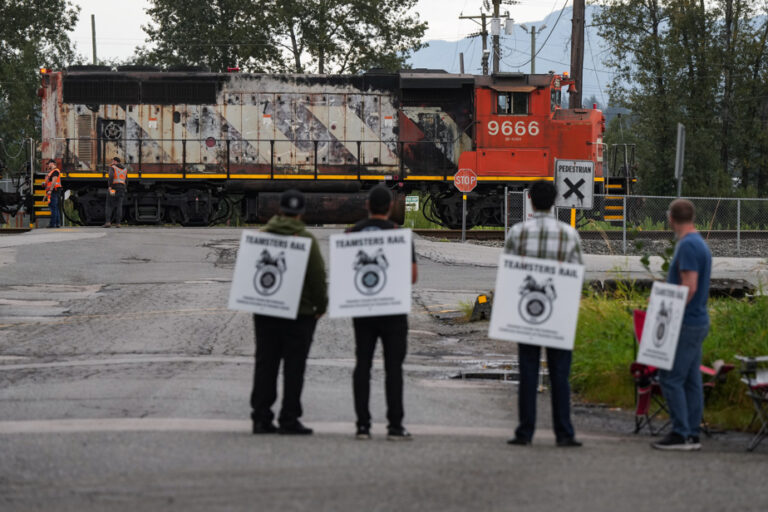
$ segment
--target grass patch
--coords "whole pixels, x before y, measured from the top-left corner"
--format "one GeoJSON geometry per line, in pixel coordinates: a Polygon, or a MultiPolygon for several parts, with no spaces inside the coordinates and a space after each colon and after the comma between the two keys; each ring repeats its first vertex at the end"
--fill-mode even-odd
{"type": "Polygon", "coordinates": [[[425,194],[410,194],[419,196],[419,209],[415,211],[405,211],[405,221],[402,227],[414,229],[444,229],[440,225],[432,222],[425,218],[423,212],[423,208],[427,195],[425,194]]]}
{"type": "MultiPolygon", "coordinates": [[[[630,409],[634,407],[634,384],[628,369],[636,354],[636,343],[634,339],[631,311],[636,308],[646,308],[648,295],[630,291],[616,296],[590,295],[582,299],[573,360],[571,379],[574,391],[586,400],[630,409]]],[[[731,429],[746,429],[753,414],[752,402],[745,396],[746,386],[741,382],[735,355],[768,355],[768,296],[760,296],[752,299],[710,299],[709,306],[711,321],[710,332],[703,345],[703,364],[710,366],[719,359],[736,364],[737,369],[729,373],[726,382],[715,389],[705,409],[705,417],[712,424],[731,429]]]]}

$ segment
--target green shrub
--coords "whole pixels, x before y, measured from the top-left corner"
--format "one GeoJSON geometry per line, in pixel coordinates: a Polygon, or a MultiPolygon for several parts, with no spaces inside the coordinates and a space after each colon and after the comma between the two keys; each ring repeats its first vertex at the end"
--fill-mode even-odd
{"type": "MultiPolygon", "coordinates": [[[[647,294],[623,291],[618,296],[590,295],[582,300],[576,338],[571,379],[574,391],[587,401],[627,408],[634,408],[634,384],[628,369],[636,354],[636,342],[633,334],[632,309],[647,307],[647,294]]],[[[705,409],[705,417],[709,423],[732,429],[745,429],[749,423],[753,412],[751,403],[745,394],[746,388],[741,381],[735,355],[768,355],[768,297],[761,296],[750,299],[710,299],[711,330],[703,345],[703,363],[710,367],[718,358],[736,365],[737,369],[729,374],[726,382],[716,388],[705,409]]]]}

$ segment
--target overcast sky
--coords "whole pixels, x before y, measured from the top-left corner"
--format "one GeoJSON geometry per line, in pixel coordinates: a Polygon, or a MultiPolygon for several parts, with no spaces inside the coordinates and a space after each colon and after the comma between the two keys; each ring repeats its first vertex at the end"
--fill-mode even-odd
{"type": "MultiPolygon", "coordinates": [[[[131,56],[135,47],[145,41],[145,34],[140,27],[149,21],[145,11],[149,4],[149,0],[73,0],[73,4],[81,6],[80,21],[71,37],[79,52],[89,60],[91,56],[91,14],[96,15],[97,54],[99,59],[124,58],[131,56]]],[[[477,25],[470,20],[458,20],[460,13],[467,15],[479,14],[483,0],[419,0],[417,10],[421,18],[429,22],[426,39],[459,40],[477,30],[477,25]]],[[[563,7],[565,0],[521,0],[517,6],[503,6],[518,23],[543,20],[550,13],[563,7]]]]}

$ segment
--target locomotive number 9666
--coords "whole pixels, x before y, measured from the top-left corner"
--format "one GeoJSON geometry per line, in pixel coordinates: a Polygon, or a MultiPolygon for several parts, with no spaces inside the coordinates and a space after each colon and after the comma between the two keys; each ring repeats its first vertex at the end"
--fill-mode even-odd
{"type": "Polygon", "coordinates": [[[523,136],[527,134],[531,136],[536,136],[540,134],[539,123],[536,121],[532,121],[526,125],[525,121],[517,121],[514,125],[512,121],[505,121],[500,124],[498,121],[493,120],[488,122],[488,131],[489,135],[494,136],[500,133],[503,135],[508,136],[512,135],[523,136]]]}

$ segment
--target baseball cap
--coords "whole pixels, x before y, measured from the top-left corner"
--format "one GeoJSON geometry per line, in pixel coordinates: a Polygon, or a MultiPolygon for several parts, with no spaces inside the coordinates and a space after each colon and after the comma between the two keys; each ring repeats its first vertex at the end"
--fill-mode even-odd
{"type": "Polygon", "coordinates": [[[303,213],[305,210],[305,200],[304,195],[299,191],[294,189],[290,189],[283,192],[280,197],[280,208],[281,212],[291,215],[297,215],[303,213]]]}

